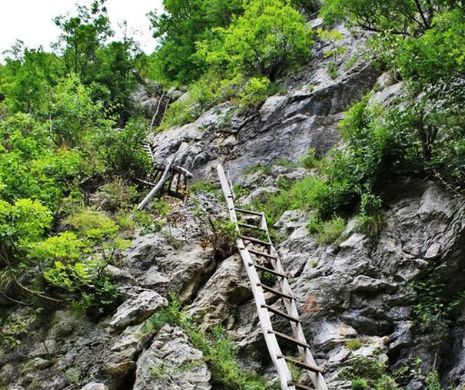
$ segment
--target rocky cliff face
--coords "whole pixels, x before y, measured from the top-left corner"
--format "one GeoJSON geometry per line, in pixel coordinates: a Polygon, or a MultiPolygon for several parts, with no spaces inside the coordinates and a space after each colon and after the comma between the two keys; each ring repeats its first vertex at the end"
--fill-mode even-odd
{"type": "MultiPolygon", "coordinates": [[[[190,316],[198,321],[202,329],[211,329],[214,324],[222,324],[237,345],[241,364],[273,381],[274,372],[261,335],[252,297],[240,258],[236,255],[215,257],[208,239],[213,234],[204,214],[225,216],[222,202],[210,196],[198,194],[175,206],[169,226],[156,233],[138,235],[118,265],[107,266],[124,296],[124,301],[113,314],[96,322],[77,317],[67,308],[45,317],[29,308],[22,308],[10,313],[11,318],[28,324],[28,332],[19,347],[0,351],[0,387],[11,390],[68,389],[96,390],[213,389],[212,375],[201,351],[194,347],[183,329],[166,324],[155,332],[147,327],[146,319],[167,305],[169,293],[176,294],[190,316]]],[[[416,304],[412,285],[434,275],[445,297],[454,297],[465,288],[461,272],[465,261],[465,209],[463,199],[452,196],[432,182],[389,183],[391,194],[383,230],[378,238],[373,238],[354,232],[353,223],[349,223],[342,243],[335,246],[318,245],[305,227],[309,216],[300,211],[286,211],[277,225],[285,239],[278,247],[298,301],[306,333],[320,365],[326,368],[326,376],[330,389],[351,389],[350,383],[337,375],[353,356],[374,356],[389,363],[392,368],[407,367],[416,359],[416,370],[435,364],[457,390],[465,384],[464,313],[454,322],[440,324],[444,332],[438,345],[438,328],[423,327],[414,321],[412,311],[416,304]]],[[[341,63],[337,80],[327,78],[320,46],[314,65],[285,81],[288,93],[270,97],[256,114],[239,114],[228,102],[210,110],[193,123],[155,135],[156,152],[161,160],[176,153],[178,162],[195,173],[196,178],[213,177],[212,167],[219,161],[224,162],[233,177],[253,194],[243,202],[248,202],[263,190],[273,191],[281,177],[299,178],[308,173],[301,168],[274,167],[265,175],[259,173],[245,174],[246,169],[259,163],[270,163],[280,158],[296,160],[312,147],[322,154],[339,142],[337,123],[348,106],[359,98],[377,82],[379,91],[373,98],[383,102],[396,95],[400,87],[364,63],[346,71],[341,63]]],[[[426,389],[424,374],[418,374],[413,381],[406,375],[404,388],[426,389]]],[[[348,34],[346,42],[354,51],[364,40],[348,34]]]]}

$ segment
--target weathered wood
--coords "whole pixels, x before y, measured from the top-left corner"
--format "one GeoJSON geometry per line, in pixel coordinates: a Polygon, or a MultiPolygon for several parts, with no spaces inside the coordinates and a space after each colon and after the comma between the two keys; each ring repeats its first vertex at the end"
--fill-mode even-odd
{"type": "MultiPolygon", "coordinates": [[[[294,382],[290,378],[290,369],[287,362],[308,370],[308,374],[316,390],[328,390],[327,386],[322,375],[323,370],[316,365],[305,337],[294,297],[283,268],[279,254],[274,247],[271,241],[264,213],[235,208],[234,203],[234,195],[231,190],[231,184],[221,165],[218,165],[217,169],[223,191],[226,201],[231,220],[234,224],[236,230],[239,234],[237,245],[250,282],[265,340],[271,357],[279,376],[282,390],[309,389],[308,386],[294,382]],[[259,228],[266,233],[268,242],[252,237],[240,235],[240,225],[235,212],[259,216],[260,220],[259,228]],[[288,336],[274,331],[271,323],[269,311],[289,320],[292,330],[293,336],[288,336]],[[303,360],[297,360],[282,354],[277,337],[294,342],[303,360]],[[269,272],[281,277],[279,290],[263,285],[260,281],[257,270],[269,272]],[[281,296],[286,312],[282,311],[266,304],[264,296],[264,290],[269,291],[281,296]],[[252,261],[251,254],[269,259],[273,269],[262,266],[252,261]],[[243,241],[254,242],[266,246],[267,253],[247,248],[243,241]]],[[[246,224],[242,224],[243,227],[251,228],[246,224]]]]}
{"type": "Polygon", "coordinates": [[[277,258],[276,256],[270,255],[266,253],[258,251],[251,249],[249,249],[249,252],[255,255],[260,257],[264,257],[270,259],[276,260],[277,258]]]}
{"type": "Polygon", "coordinates": [[[292,364],[300,368],[302,368],[311,371],[321,373],[324,371],[320,367],[313,365],[306,364],[306,363],[288,356],[283,356],[283,358],[292,364]]]}
{"type": "MultiPolygon", "coordinates": [[[[292,376],[288,366],[284,359],[278,359],[278,355],[282,354],[275,335],[267,332],[268,329],[272,329],[271,320],[265,307],[264,309],[265,301],[263,291],[261,287],[256,285],[260,282],[257,272],[254,267],[246,266],[253,261],[241,238],[238,238],[236,242],[242,259],[246,267],[245,268],[250,281],[258,315],[265,341],[272,360],[280,378],[281,386],[283,390],[294,390],[294,386],[288,386],[288,383],[292,381],[292,376]]],[[[239,231],[237,224],[237,218],[228,181],[225,174],[222,166],[218,165],[217,170],[220,181],[225,197],[231,221],[235,224],[236,230],[239,231]]]]}
{"type": "Polygon", "coordinates": [[[310,348],[306,341],[302,341],[294,338],[283,333],[277,331],[271,330],[268,331],[273,333],[278,337],[293,343],[306,348],[310,348]]]}
{"type": "MultiPolygon", "coordinates": [[[[277,276],[284,277],[284,278],[288,277],[288,275],[284,273],[279,272],[273,269],[265,267],[255,263],[249,263],[249,266],[253,266],[256,268],[265,272],[268,272],[273,274],[277,276]]],[[[250,253],[250,248],[249,251],[250,253]]]]}
{"type": "Polygon", "coordinates": [[[170,175],[170,168],[174,161],[174,157],[172,157],[168,164],[167,164],[162,176],[159,181],[156,185],[138,206],[137,209],[139,210],[143,210],[151,199],[160,191],[167,180],[169,179],[170,175]]]}
{"type": "Polygon", "coordinates": [[[261,212],[257,212],[252,210],[241,209],[239,208],[235,208],[236,211],[241,213],[254,215],[261,216],[262,216],[262,214],[261,212]]]}
{"type": "Polygon", "coordinates": [[[261,286],[264,290],[272,293],[281,297],[288,299],[295,299],[293,295],[288,294],[281,291],[273,288],[262,283],[261,286]]]}

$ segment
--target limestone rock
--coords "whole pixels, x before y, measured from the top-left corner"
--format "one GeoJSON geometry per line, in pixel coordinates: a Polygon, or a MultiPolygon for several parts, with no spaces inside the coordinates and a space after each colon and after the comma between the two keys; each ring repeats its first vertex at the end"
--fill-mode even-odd
{"type": "Polygon", "coordinates": [[[172,327],[165,325],[156,336],[149,348],[141,354],[137,363],[136,380],[133,389],[138,390],[168,389],[179,390],[208,390],[212,388],[209,383],[210,377],[210,373],[206,364],[203,359],[203,353],[191,346],[184,332],[179,327],[172,327]]]}
{"type": "Polygon", "coordinates": [[[167,305],[168,301],[156,292],[151,290],[143,290],[142,292],[124,302],[117,310],[117,311],[109,323],[109,325],[115,328],[120,329],[135,323],[139,323],[147,318],[158,309],[167,305]]]}
{"type": "Polygon", "coordinates": [[[92,382],[88,384],[81,388],[81,390],[108,390],[108,386],[102,383],[92,382]]]}

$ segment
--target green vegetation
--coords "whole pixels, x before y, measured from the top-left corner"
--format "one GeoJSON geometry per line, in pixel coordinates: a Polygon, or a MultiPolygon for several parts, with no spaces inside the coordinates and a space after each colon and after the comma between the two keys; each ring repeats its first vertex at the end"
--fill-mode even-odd
{"type": "MultiPolygon", "coordinates": [[[[27,48],[18,42],[9,53],[5,63],[0,65],[0,250],[0,293],[11,305],[24,304],[40,309],[67,304],[95,319],[112,311],[120,300],[120,294],[104,269],[110,263],[116,263],[120,252],[129,245],[125,238],[140,224],[138,216],[130,218],[132,207],[140,196],[137,187],[129,181],[135,177],[145,177],[150,165],[147,157],[140,148],[141,141],[147,136],[147,121],[128,117],[133,110],[129,98],[138,77],[137,61],[140,56],[132,39],[113,40],[104,0],[97,0],[88,6],[79,6],[75,15],[59,17],[54,20],[62,32],[54,54],[27,48]]],[[[15,328],[3,335],[14,340],[15,328]]]]}
{"type": "Polygon", "coordinates": [[[324,56],[326,58],[331,58],[331,62],[328,63],[328,75],[333,79],[337,78],[338,73],[337,70],[337,66],[338,56],[344,54],[347,49],[343,46],[338,43],[343,40],[343,34],[335,30],[324,30],[320,28],[317,31],[318,37],[322,40],[328,42],[330,46],[329,50],[325,51],[324,56]]]}
{"type": "Polygon", "coordinates": [[[347,348],[353,351],[357,350],[361,348],[363,344],[360,339],[355,338],[353,339],[347,340],[345,344],[347,348]]]}
{"type": "Polygon", "coordinates": [[[165,0],[165,13],[152,16],[156,36],[162,38],[162,46],[149,62],[153,72],[168,83],[190,82],[188,97],[171,105],[160,129],[189,122],[219,102],[231,100],[243,110],[256,109],[276,88],[274,81],[286,72],[307,61],[310,55],[312,40],[312,32],[308,27],[303,16],[285,0],[251,0],[244,2],[235,1],[225,4],[219,1],[205,0],[174,2],[165,0]]]}
{"type": "Polygon", "coordinates": [[[355,356],[350,361],[350,365],[341,371],[339,376],[343,379],[352,381],[352,390],[359,390],[372,388],[379,390],[397,390],[399,388],[394,379],[386,373],[386,365],[384,364],[376,358],[369,358],[361,356],[355,356]]]}
{"type": "MultiPolygon", "coordinates": [[[[195,324],[182,310],[177,300],[172,297],[172,301],[169,306],[165,309],[156,313],[145,322],[144,327],[144,331],[148,333],[153,332],[157,332],[166,324],[181,327],[186,333],[190,341],[194,347],[202,351],[205,361],[208,365],[211,371],[214,384],[222,388],[231,390],[242,389],[264,390],[267,389],[263,381],[257,376],[244,370],[240,367],[235,354],[235,347],[232,341],[227,338],[223,329],[219,326],[215,327],[210,334],[206,334],[199,329],[195,324]]],[[[155,374],[160,374],[160,371],[155,368],[155,374]]]]}

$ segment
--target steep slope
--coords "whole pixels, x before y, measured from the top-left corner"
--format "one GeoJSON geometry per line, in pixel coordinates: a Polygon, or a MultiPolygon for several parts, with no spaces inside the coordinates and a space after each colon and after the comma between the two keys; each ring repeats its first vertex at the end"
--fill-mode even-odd
{"type": "MultiPolygon", "coordinates": [[[[241,366],[253,370],[273,385],[275,377],[260,331],[252,297],[240,259],[231,247],[225,246],[218,252],[217,234],[212,229],[209,219],[226,218],[223,202],[210,194],[196,193],[185,203],[173,203],[168,225],[153,233],[140,232],[119,263],[108,267],[124,296],[124,301],[114,314],[96,322],[77,317],[67,308],[45,316],[26,307],[11,312],[12,324],[27,324],[29,330],[23,334],[19,349],[3,348],[0,354],[0,387],[13,390],[29,389],[136,390],[161,389],[223,389],[210,363],[187,329],[171,323],[154,323],[149,319],[166,308],[171,293],[176,294],[189,316],[198,321],[200,329],[211,330],[220,323],[237,345],[241,366]]],[[[463,312],[455,323],[440,323],[421,327],[413,313],[419,302],[411,290],[414,284],[434,274],[437,278],[439,299],[451,299],[465,288],[461,276],[465,232],[463,199],[452,196],[432,182],[407,181],[403,183],[386,183],[390,193],[384,228],[377,239],[355,232],[353,221],[349,223],[342,242],[336,245],[319,245],[306,228],[308,214],[297,210],[286,211],[276,226],[284,239],[278,246],[296,294],[307,337],[315,351],[318,363],[326,368],[326,377],[331,389],[351,389],[351,382],[340,375],[342,367],[350,367],[356,356],[371,357],[388,362],[392,368],[406,368],[400,380],[405,388],[426,389],[424,369],[434,364],[459,389],[465,382],[465,354],[463,346],[463,312]]],[[[383,102],[397,94],[401,86],[363,62],[346,71],[342,60],[335,81],[326,76],[327,61],[322,56],[325,47],[318,47],[314,64],[283,81],[287,93],[269,97],[257,113],[239,113],[229,102],[213,108],[192,123],[156,134],[153,139],[157,155],[161,161],[176,154],[178,163],[191,170],[198,180],[208,178],[216,180],[213,168],[218,161],[223,161],[230,171],[233,180],[252,194],[241,199],[246,206],[262,193],[277,191],[281,179],[297,179],[313,173],[302,168],[274,166],[265,173],[247,171],[258,164],[272,164],[281,158],[297,162],[311,146],[321,155],[340,142],[337,124],[346,109],[377,83],[379,91],[372,99],[383,102]]],[[[350,48],[346,60],[363,45],[363,37],[355,37],[346,32],[345,44],[350,48]]]]}

